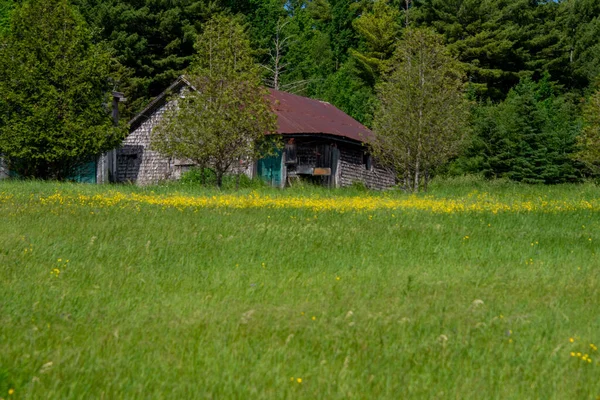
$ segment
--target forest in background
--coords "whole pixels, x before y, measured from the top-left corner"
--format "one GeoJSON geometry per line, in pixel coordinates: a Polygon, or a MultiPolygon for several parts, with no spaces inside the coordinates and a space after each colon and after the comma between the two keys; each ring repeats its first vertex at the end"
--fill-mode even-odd
{"type": "MultiPolygon", "coordinates": [[[[584,115],[595,115],[587,107],[596,103],[593,99],[600,70],[600,3],[594,0],[537,1],[533,0],[150,0],[71,0],[92,30],[95,42],[108,45],[120,68],[113,89],[125,92],[129,99],[124,115],[131,116],[162,91],[187,68],[195,52],[194,43],[205,22],[215,15],[223,12],[242,15],[247,23],[256,60],[264,67],[264,83],[290,92],[330,102],[366,125],[371,127],[377,102],[376,89],[390,66],[392,56],[407,27],[429,27],[443,35],[449,49],[463,64],[468,81],[468,92],[475,105],[472,114],[473,140],[460,156],[442,169],[449,174],[482,173],[489,177],[507,177],[519,181],[553,183],[576,181],[593,172],[598,160],[593,157],[572,157],[578,150],[578,140],[587,123],[584,115]]],[[[0,0],[0,32],[10,31],[9,13],[20,0],[0,0]]]]}

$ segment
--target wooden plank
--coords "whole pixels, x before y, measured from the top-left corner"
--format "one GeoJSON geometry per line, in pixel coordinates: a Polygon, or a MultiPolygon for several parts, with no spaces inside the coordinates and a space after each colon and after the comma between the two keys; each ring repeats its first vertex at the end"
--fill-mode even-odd
{"type": "Polygon", "coordinates": [[[312,175],[314,170],[315,169],[311,167],[306,165],[298,165],[296,169],[296,173],[300,175],[312,175]]]}
{"type": "Polygon", "coordinates": [[[313,173],[314,176],[331,176],[331,168],[314,168],[313,173]]]}

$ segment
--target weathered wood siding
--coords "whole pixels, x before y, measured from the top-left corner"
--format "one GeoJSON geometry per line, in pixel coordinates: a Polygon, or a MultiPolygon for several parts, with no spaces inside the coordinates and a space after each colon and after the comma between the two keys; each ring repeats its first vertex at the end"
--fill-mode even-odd
{"type": "Polygon", "coordinates": [[[8,169],[4,160],[1,156],[0,158],[0,180],[5,179],[7,179],[9,176],[8,169]]]}
{"type": "MultiPolygon", "coordinates": [[[[351,185],[356,182],[362,182],[367,188],[380,190],[388,188],[395,185],[395,178],[393,173],[382,168],[374,161],[372,167],[368,169],[364,162],[364,156],[366,149],[359,145],[353,145],[348,143],[340,142],[336,144],[340,152],[340,160],[337,166],[332,165],[332,169],[337,170],[334,179],[335,184],[332,186],[346,187],[351,185]]],[[[300,138],[297,144],[297,153],[298,165],[303,166],[317,166],[318,161],[319,143],[331,143],[331,139],[327,139],[320,141],[314,139],[304,143],[300,138]]]]}
{"type": "Polygon", "coordinates": [[[380,190],[388,188],[395,185],[395,179],[394,174],[378,166],[374,161],[371,169],[367,169],[363,158],[364,154],[364,150],[360,148],[355,148],[348,146],[340,147],[341,162],[340,169],[340,187],[351,186],[355,182],[363,182],[367,188],[380,190]]]}
{"type": "Polygon", "coordinates": [[[159,108],[147,119],[133,131],[129,135],[124,141],[122,145],[117,151],[117,175],[116,177],[118,182],[130,182],[144,185],[156,183],[165,180],[178,178],[177,169],[171,159],[163,156],[159,153],[150,149],[150,142],[152,130],[159,122],[169,104],[165,104],[159,108]]]}
{"type": "MultiPolygon", "coordinates": [[[[150,143],[152,131],[162,118],[166,109],[173,104],[167,103],[155,109],[147,119],[133,130],[116,152],[116,178],[118,182],[128,182],[144,185],[152,184],[166,180],[179,179],[182,173],[189,169],[190,164],[164,157],[160,153],[150,150],[150,143]]],[[[339,158],[335,166],[331,166],[333,177],[314,178],[326,186],[337,187],[349,186],[356,182],[361,182],[367,187],[373,189],[384,189],[395,185],[395,179],[393,174],[377,166],[375,161],[370,169],[364,162],[364,154],[366,149],[359,144],[354,144],[316,135],[311,137],[299,139],[297,147],[297,160],[299,166],[324,167],[323,162],[328,162],[321,153],[330,146],[336,146],[339,150],[339,158]]],[[[247,165],[245,173],[251,176],[254,169],[252,165],[247,165]]],[[[285,167],[281,173],[285,175],[285,167]]],[[[286,181],[283,177],[282,184],[286,181]]]]}

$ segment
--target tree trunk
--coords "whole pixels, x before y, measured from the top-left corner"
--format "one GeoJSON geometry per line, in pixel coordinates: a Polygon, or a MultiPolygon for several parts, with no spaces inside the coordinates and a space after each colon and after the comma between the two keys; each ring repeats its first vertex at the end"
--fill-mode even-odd
{"type": "Polygon", "coordinates": [[[418,153],[417,156],[415,164],[414,183],[413,193],[414,192],[419,192],[420,186],[420,178],[421,180],[420,171],[420,157],[418,153]]]}
{"type": "Polygon", "coordinates": [[[216,184],[219,189],[223,188],[222,187],[223,175],[224,175],[223,171],[217,170],[216,171],[216,184]]]}

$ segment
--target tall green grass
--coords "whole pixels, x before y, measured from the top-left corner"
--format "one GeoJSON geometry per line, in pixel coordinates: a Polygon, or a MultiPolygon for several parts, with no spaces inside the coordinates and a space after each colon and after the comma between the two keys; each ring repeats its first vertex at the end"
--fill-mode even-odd
{"type": "MultiPolygon", "coordinates": [[[[600,263],[597,244],[600,239],[600,215],[591,212],[488,214],[484,213],[438,214],[417,211],[345,213],[282,209],[221,209],[179,210],[143,205],[138,209],[67,207],[40,204],[28,198],[53,193],[102,193],[108,190],[151,193],[216,194],[211,190],[177,186],[145,188],[33,183],[0,183],[0,193],[14,194],[20,201],[0,206],[0,398],[268,398],[340,398],[593,399],[600,395],[600,354],[589,345],[600,345],[600,263]],[[586,353],[593,362],[581,360],[586,353]]],[[[456,181],[432,184],[432,197],[465,196],[477,189],[506,199],[545,196],[551,199],[598,198],[596,185],[543,187],[456,181]]],[[[274,196],[348,196],[362,193],[313,189],[260,190],[274,196]]],[[[390,192],[371,194],[377,196],[406,196],[390,192]]]]}

